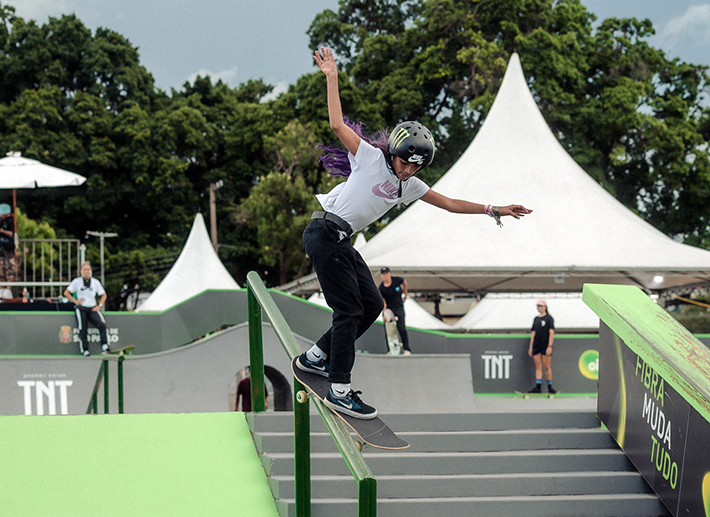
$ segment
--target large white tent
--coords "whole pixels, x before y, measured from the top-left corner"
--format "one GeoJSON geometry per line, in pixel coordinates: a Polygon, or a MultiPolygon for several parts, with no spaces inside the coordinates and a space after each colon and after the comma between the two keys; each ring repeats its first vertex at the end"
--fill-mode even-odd
{"type": "Polygon", "coordinates": [[[168,309],[208,289],[233,290],[240,290],[239,286],[226,269],[218,257],[212,245],[202,214],[198,213],[195,218],[192,228],[182,251],[166,276],[147,299],[137,308],[135,312],[160,311],[168,309]]]}
{"type": "Polygon", "coordinates": [[[452,325],[453,329],[477,332],[529,332],[534,317],[538,315],[536,308],[536,302],[540,299],[546,300],[549,312],[554,319],[557,331],[596,332],[599,328],[599,317],[582,301],[582,293],[490,293],[472,307],[462,318],[452,325]]]}
{"type": "MultiPolygon", "coordinates": [[[[406,326],[422,329],[433,330],[451,330],[451,326],[435,317],[409,296],[404,302],[405,318],[406,326]]],[[[315,293],[308,298],[308,301],[327,308],[327,304],[322,293],[315,293]]]]}
{"type": "Polygon", "coordinates": [[[469,147],[452,167],[432,188],[445,195],[481,203],[501,205],[519,203],[535,211],[521,220],[505,218],[501,229],[488,216],[451,214],[419,200],[371,239],[360,251],[373,272],[386,265],[395,274],[405,277],[413,292],[580,291],[585,282],[621,283],[637,285],[648,290],[660,290],[683,285],[710,283],[710,252],[678,243],[654,228],[617,201],[578,166],[559,143],[547,125],[527,85],[518,55],[513,54],[496,99],[482,127],[469,147]]]}

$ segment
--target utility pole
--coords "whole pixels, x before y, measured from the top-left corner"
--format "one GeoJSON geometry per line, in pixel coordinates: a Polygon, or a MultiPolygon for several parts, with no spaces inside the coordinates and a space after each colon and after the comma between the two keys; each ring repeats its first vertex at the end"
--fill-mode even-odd
{"type": "Polygon", "coordinates": [[[220,189],[224,184],[223,179],[210,184],[209,194],[210,210],[210,219],[211,239],[213,247],[216,253],[218,250],[217,228],[216,211],[216,191],[220,189]]]}
{"type": "Polygon", "coordinates": [[[104,271],[104,238],[117,237],[118,235],[117,233],[103,232],[91,231],[87,231],[86,234],[88,235],[100,237],[100,252],[101,274],[101,280],[102,286],[105,286],[104,271]]]}

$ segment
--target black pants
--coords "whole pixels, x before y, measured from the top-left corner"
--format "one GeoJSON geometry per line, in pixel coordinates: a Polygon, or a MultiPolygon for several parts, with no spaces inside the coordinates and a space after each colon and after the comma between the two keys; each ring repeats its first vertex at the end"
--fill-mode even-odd
{"type": "Polygon", "coordinates": [[[101,345],[108,345],[106,321],[100,311],[94,311],[90,308],[79,306],[77,306],[75,310],[80,339],[80,351],[82,354],[85,350],[89,350],[88,339],[87,335],[89,323],[93,324],[100,332],[101,345]]]}
{"type": "Polygon", "coordinates": [[[321,286],[327,304],[333,311],[332,326],[315,344],[328,355],[330,366],[329,382],[334,383],[350,383],[355,359],[355,342],[374,322],[383,310],[384,303],[367,265],[348,239],[341,239],[336,224],[322,219],[313,219],[303,233],[304,248],[311,261],[321,286]]]}
{"type": "Polygon", "coordinates": [[[390,308],[394,314],[398,318],[396,324],[400,337],[403,349],[411,352],[409,345],[408,334],[405,325],[405,316],[404,305],[396,308],[390,308]]]}

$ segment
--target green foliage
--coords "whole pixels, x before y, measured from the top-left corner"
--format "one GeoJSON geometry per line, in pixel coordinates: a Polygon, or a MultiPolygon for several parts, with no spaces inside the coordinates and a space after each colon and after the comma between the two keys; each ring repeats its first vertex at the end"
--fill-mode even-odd
{"type": "Polygon", "coordinates": [[[325,11],[315,19],[309,30],[312,46],[328,45],[334,49],[340,65],[369,99],[377,99],[387,123],[413,117],[430,126],[438,137],[437,169],[427,170],[430,182],[450,166],[470,142],[484,120],[500,84],[510,53],[519,52],[531,88],[549,125],[577,162],[621,201],[659,229],[690,244],[707,246],[710,229],[707,207],[710,202],[710,108],[699,101],[710,90],[707,68],[672,60],[647,43],[654,32],[650,20],[607,19],[593,30],[594,18],[578,0],[424,0],[418,1],[342,0],[338,12],[325,11]]]}
{"type": "Polygon", "coordinates": [[[254,186],[249,197],[241,205],[237,218],[242,224],[255,225],[257,232],[258,253],[264,265],[277,269],[279,283],[284,283],[294,275],[301,276],[306,272],[307,262],[301,243],[301,235],[310,218],[312,211],[317,209],[317,202],[302,176],[293,177],[285,172],[273,172],[261,178],[258,184],[254,186]]]}
{"type": "MultiPolygon", "coordinates": [[[[305,74],[275,100],[266,100],[274,87],[255,79],[234,88],[205,76],[168,93],[156,89],[151,74],[140,64],[137,49],[124,37],[108,29],[88,30],[76,16],[53,18],[41,26],[16,16],[13,7],[0,4],[0,153],[12,151],[87,176],[84,187],[17,191],[23,216],[42,222],[25,230],[83,238],[87,230],[115,231],[120,237],[105,241],[111,294],[128,282],[139,282],[144,290],[154,287],[183,246],[196,212],[209,213],[209,185],[223,180],[216,203],[220,257],[239,283],[250,269],[269,272],[275,286],[309,270],[301,245],[301,233],[317,203],[313,194],[330,190],[339,180],[328,177],[318,162],[317,143],[337,143],[328,123],[324,76],[320,73],[305,74]]],[[[608,19],[593,27],[595,17],[577,0],[340,0],[337,12],[327,10],[316,16],[309,30],[312,48],[325,44],[335,49],[344,114],[374,132],[406,119],[419,119],[434,131],[438,145],[436,162],[420,175],[430,186],[454,163],[480,128],[498,90],[511,53],[518,51],[531,89],[550,127],[577,162],[621,201],[665,233],[710,249],[710,108],[700,100],[709,90],[707,68],[670,59],[647,42],[654,29],[648,20],[608,19]]],[[[98,261],[98,244],[87,239],[88,257],[98,261]]],[[[382,220],[368,229],[372,233],[383,226],[382,220]]]]}

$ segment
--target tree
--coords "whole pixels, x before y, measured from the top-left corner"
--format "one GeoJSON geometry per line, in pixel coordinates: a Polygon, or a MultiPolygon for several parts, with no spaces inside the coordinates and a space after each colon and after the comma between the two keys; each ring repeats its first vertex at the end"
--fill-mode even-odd
{"type": "Polygon", "coordinates": [[[700,101],[709,88],[708,68],[671,60],[647,43],[654,30],[649,20],[607,19],[595,30],[592,25],[596,18],[577,0],[421,0],[417,1],[343,0],[337,13],[327,10],[317,16],[309,30],[312,46],[333,46],[342,68],[368,99],[376,99],[383,107],[381,111],[388,124],[413,117],[430,126],[437,136],[437,168],[427,172],[443,172],[467,146],[485,118],[499,86],[510,53],[519,52],[531,89],[550,127],[577,162],[628,207],[671,236],[683,238],[687,243],[707,246],[710,236],[707,208],[710,198],[710,150],[707,145],[710,124],[710,109],[700,101]]]}

